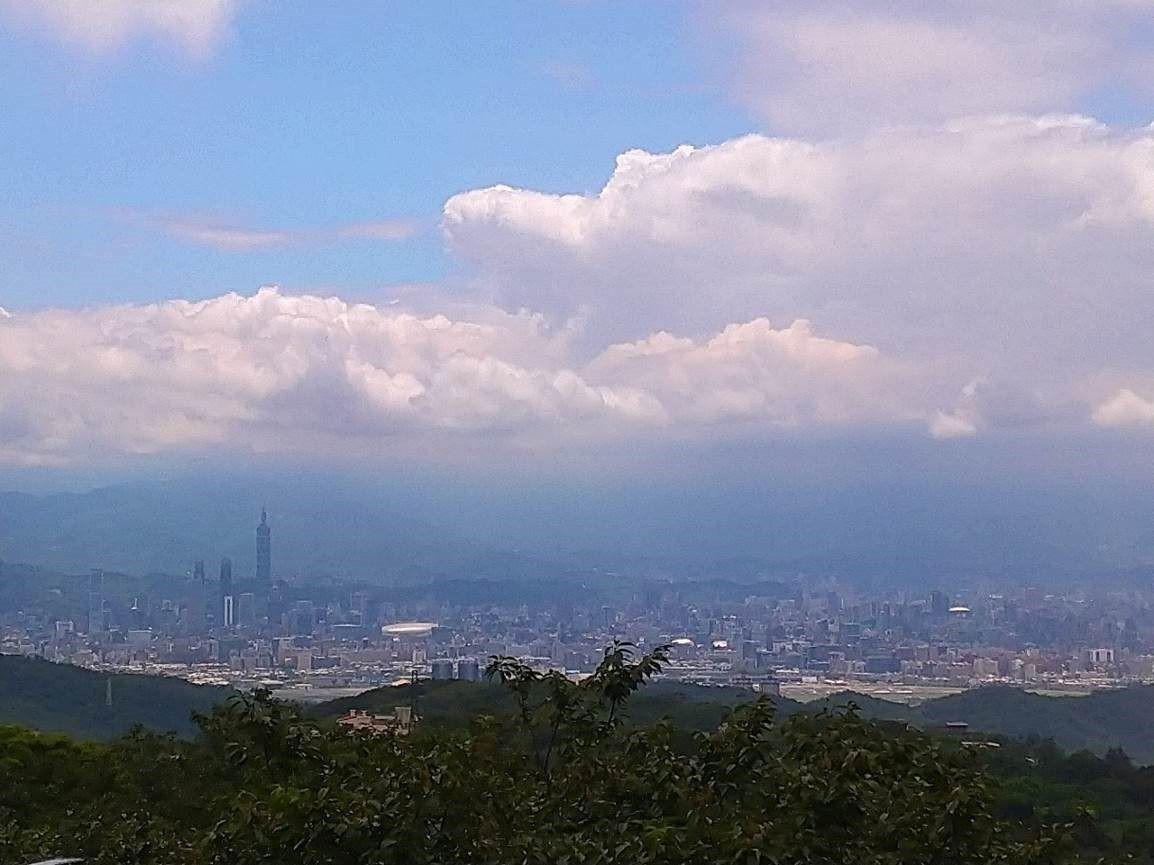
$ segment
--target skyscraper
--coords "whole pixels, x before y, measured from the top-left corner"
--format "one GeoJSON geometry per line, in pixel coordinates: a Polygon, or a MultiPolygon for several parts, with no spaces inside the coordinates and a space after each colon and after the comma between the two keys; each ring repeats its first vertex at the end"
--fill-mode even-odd
{"type": "Polygon", "coordinates": [[[268,524],[266,510],[262,507],[260,523],[256,530],[256,580],[259,585],[266,586],[271,583],[271,530],[268,524]]]}
{"type": "Polygon", "coordinates": [[[100,570],[91,570],[89,585],[89,614],[88,633],[92,635],[103,633],[106,629],[104,602],[104,572],[100,570]]]}
{"type": "Polygon", "coordinates": [[[220,564],[220,577],[219,584],[221,617],[220,624],[225,627],[230,627],[235,624],[234,603],[232,580],[232,565],[230,557],[223,557],[220,564]]]}

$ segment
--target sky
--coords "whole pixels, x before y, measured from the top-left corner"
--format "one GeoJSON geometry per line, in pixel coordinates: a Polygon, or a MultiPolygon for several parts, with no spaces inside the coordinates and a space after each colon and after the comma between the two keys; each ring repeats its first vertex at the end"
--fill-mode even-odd
{"type": "Polygon", "coordinates": [[[584,483],[591,472],[657,478],[686,490],[749,477],[751,465],[809,487],[940,475],[955,484],[1018,478],[1032,485],[1154,478],[1154,0],[943,0],[933,4],[860,0],[544,0],[439,3],[280,0],[0,0],[0,478],[111,479],[224,465],[417,466],[509,479],[510,466],[584,483]]]}

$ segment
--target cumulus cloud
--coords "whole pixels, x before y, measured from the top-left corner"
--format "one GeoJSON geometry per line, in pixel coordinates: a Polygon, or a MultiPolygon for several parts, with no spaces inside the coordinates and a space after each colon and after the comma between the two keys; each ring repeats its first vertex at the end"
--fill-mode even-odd
{"type": "MultiPolygon", "coordinates": [[[[1154,365],[1147,334],[1154,325],[1147,275],[1154,264],[1154,132],[1121,133],[1080,116],[970,120],[825,142],[749,136],[712,147],[623,153],[604,189],[594,195],[562,195],[503,187],[473,190],[446,202],[443,226],[448,243],[488,300],[380,307],[269,291],[202,301],[0,315],[0,452],[10,461],[67,460],[98,453],[229,447],[277,450],[336,445],[360,448],[471,439],[514,446],[641,436],[754,436],[817,428],[916,427],[941,440],[1070,420],[1106,426],[1154,424],[1152,404],[1132,390],[1103,397],[1101,359],[1109,357],[1111,381],[1146,381],[1154,365]]],[[[194,225],[238,234],[188,239],[238,249],[285,245],[320,235],[194,225]]],[[[395,228],[386,224],[326,230],[327,240],[353,235],[390,238],[395,228]]]]}
{"type": "Polygon", "coordinates": [[[1012,4],[983,0],[940,0],[934,2],[855,0],[723,0],[719,2],[702,3],[702,18],[736,46],[733,79],[734,92],[779,130],[823,134],[896,123],[939,122],[959,116],[1011,112],[1037,113],[1078,108],[1079,100],[1102,85],[1124,83],[1148,88],[1154,49],[1144,34],[1154,3],[1149,0],[1021,0],[1012,4]]]}
{"type": "MultiPolygon", "coordinates": [[[[594,195],[557,195],[500,186],[463,193],[447,201],[442,222],[449,245],[470,267],[481,287],[510,308],[526,306],[560,317],[581,315],[590,332],[629,341],[664,328],[702,334],[767,314],[772,320],[809,319],[824,331],[934,370],[942,402],[973,378],[1005,382],[1021,393],[1059,390],[1091,372],[1104,356],[1118,369],[1144,369],[1153,364],[1148,335],[1154,325],[1154,307],[1148,301],[1148,275],[1154,265],[1154,132],[1118,132],[1079,115],[958,121],[932,128],[906,127],[826,143],[752,135],[711,147],[683,147],[659,155],[635,150],[622,155],[605,187],[594,195]]],[[[1073,392],[1052,394],[1059,404],[1073,392]]]]}
{"type": "Polygon", "coordinates": [[[105,453],[140,453],[218,447],[278,451],[329,445],[369,448],[463,434],[482,434],[507,443],[661,433],[680,435],[713,423],[742,423],[753,429],[870,422],[915,423],[929,414],[900,396],[907,373],[874,349],[815,336],[807,322],[777,330],[765,319],[734,325],[701,342],[659,333],[639,342],[610,346],[586,364],[575,363],[567,329],[550,329],[541,316],[479,307],[469,320],[427,316],[328,298],[286,295],[267,287],[251,297],[229,295],[196,303],[178,300],[146,305],[46,311],[0,318],[0,458],[25,462],[65,461],[105,453]]]}
{"type": "Polygon", "coordinates": [[[67,42],[93,51],[110,51],[138,38],[155,37],[175,43],[192,55],[203,55],[210,51],[226,31],[240,0],[0,0],[0,13],[16,24],[45,28],[67,42]]]}
{"type": "Polygon", "coordinates": [[[731,324],[718,334],[700,342],[660,332],[640,341],[612,345],[590,363],[587,372],[597,379],[621,383],[636,391],[658,396],[664,412],[684,423],[711,424],[754,421],[783,426],[913,421],[923,416],[909,403],[909,392],[895,387],[907,373],[870,346],[847,343],[816,336],[808,321],[798,320],[787,328],[777,329],[764,317],[742,324],[731,324]]]}
{"type": "Polygon", "coordinates": [[[1123,388],[1094,409],[1092,419],[1099,426],[1120,428],[1154,426],[1154,401],[1143,398],[1132,390],[1123,388]]]}

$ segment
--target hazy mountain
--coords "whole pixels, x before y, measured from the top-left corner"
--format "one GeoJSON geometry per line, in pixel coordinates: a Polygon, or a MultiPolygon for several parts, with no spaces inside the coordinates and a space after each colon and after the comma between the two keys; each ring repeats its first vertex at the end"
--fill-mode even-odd
{"type": "MultiPolygon", "coordinates": [[[[79,573],[95,567],[134,573],[185,573],[196,559],[206,559],[211,574],[222,555],[232,557],[236,574],[245,578],[256,568],[254,532],[262,505],[267,504],[273,529],[273,567],[275,576],[343,577],[376,580],[426,579],[441,574],[484,573],[493,567],[494,550],[429,524],[403,516],[384,502],[362,494],[352,498],[335,489],[320,489],[310,484],[265,482],[258,489],[234,482],[189,482],[137,483],[103,488],[85,493],[57,493],[37,496],[18,493],[0,493],[0,560],[35,562],[49,568],[79,573]]],[[[496,567],[504,575],[521,563],[505,559],[496,567]]]]}
{"type": "Polygon", "coordinates": [[[1023,484],[1008,468],[1003,483],[965,484],[952,475],[923,477],[908,466],[855,479],[825,477],[838,466],[818,470],[803,452],[794,466],[699,463],[691,470],[577,477],[526,468],[503,476],[418,470],[313,475],[278,471],[222,474],[204,470],[194,477],[129,483],[82,492],[0,493],[0,560],[30,562],[77,573],[95,567],[132,572],[184,573],[198,557],[212,564],[228,554],[242,578],[255,567],[254,531],[261,505],[267,505],[273,529],[273,565],[276,576],[347,577],[421,583],[436,577],[542,578],[574,570],[678,577],[751,579],[833,575],[867,583],[962,581],[987,577],[1042,581],[1115,573],[1144,579],[1154,558],[1154,486],[1108,479],[1071,487],[1023,484]]]}

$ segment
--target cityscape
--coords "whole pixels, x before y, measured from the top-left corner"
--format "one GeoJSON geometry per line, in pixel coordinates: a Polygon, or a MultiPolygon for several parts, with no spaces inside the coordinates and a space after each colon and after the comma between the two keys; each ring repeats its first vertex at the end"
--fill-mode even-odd
{"type": "Polygon", "coordinates": [[[482,602],[395,598],[398,593],[382,586],[294,583],[275,578],[273,528],[263,507],[255,531],[255,572],[236,574],[231,560],[193,562],[186,577],[173,579],[149,596],[117,594],[116,581],[99,570],[75,579],[71,588],[53,587],[40,607],[0,610],[0,651],[102,670],[160,674],[240,688],[265,687],[296,700],[321,700],[415,679],[480,680],[491,656],[512,656],[542,671],[558,670],[578,680],[596,667],[604,647],[616,639],[633,643],[642,651],[668,644],[671,660],[661,677],[698,684],[735,686],[806,700],[849,689],[900,702],[914,702],[985,684],[1009,684],[1043,693],[1075,695],[1154,680],[1154,619],[1148,598],[1138,591],[1043,590],[1039,588],[896,590],[883,596],[867,596],[831,579],[728,585],[723,593],[709,582],[612,578],[631,589],[610,598],[589,590],[586,603],[558,592],[522,604],[513,596],[482,602]]]}
{"type": "Polygon", "coordinates": [[[0,0],[0,865],[1154,865],[1154,1],[600,0],[0,0]]]}

